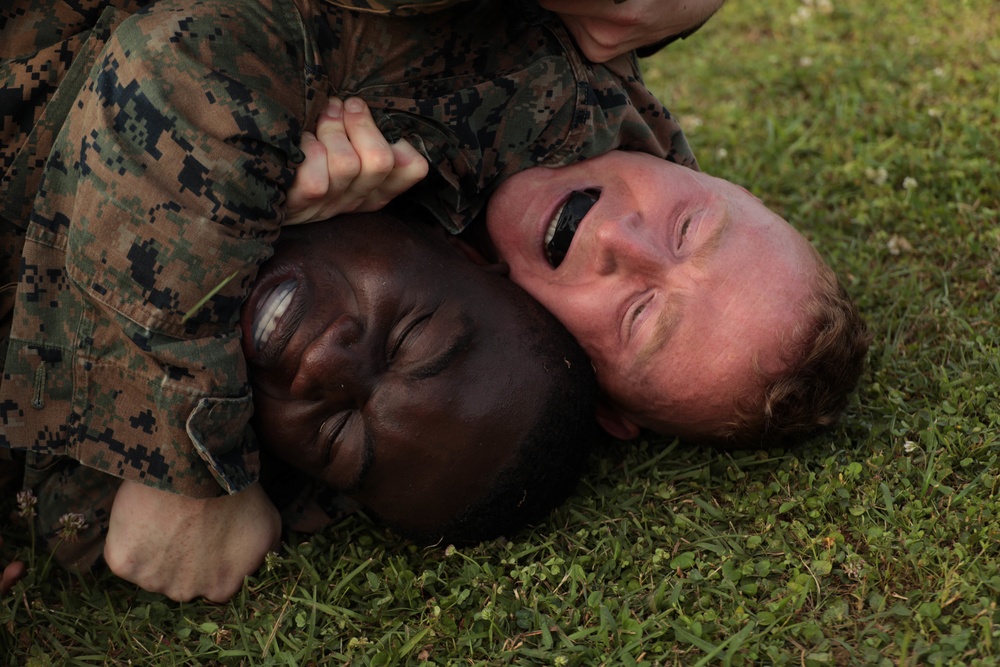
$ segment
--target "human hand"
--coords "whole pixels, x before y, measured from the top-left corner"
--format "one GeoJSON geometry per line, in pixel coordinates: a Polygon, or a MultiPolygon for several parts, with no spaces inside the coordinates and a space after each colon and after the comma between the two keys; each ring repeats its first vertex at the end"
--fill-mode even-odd
{"type": "Polygon", "coordinates": [[[576,41],[579,48],[589,60],[600,63],[643,46],[647,46],[697,27],[706,20],[723,4],[724,0],[538,0],[543,8],[558,14],[576,41]]]}
{"type": "MultiPolygon", "coordinates": [[[[17,581],[24,577],[26,573],[26,565],[21,561],[11,561],[3,570],[2,575],[0,575],[0,596],[5,595],[13,586],[17,581]]],[[[0,547],[4,542],[0,537],[0,547]]]]}
{"type": "Polygon", "coordinates": [[[109,568],[117,575],[149,591],[161,593],[176,601],[186,601],[201,596],[213,602],[225,602],[241,588],[245,577],[259,568],[267,552],[277,546],[281,529],[280,516],[258,482],[236,494],[206,499],[194,499],[151,488],[135,482],[123,482],[118,490],[112,509],[104,553],[109,568]]]}
{"type": "Polygon", "coordinates": [[[342,213],[376,211],[425,177],[428,171],[428,161],[404,139],[390,145],[379,130],[366,104],[359,98],[350,98],[345,102],[333,96],[318,122],[316,134],[304,133],[301,147],[307,157],[298,168],[292,186],[288,191],[285,224],[300,224],[324,220],[342,213]]]}

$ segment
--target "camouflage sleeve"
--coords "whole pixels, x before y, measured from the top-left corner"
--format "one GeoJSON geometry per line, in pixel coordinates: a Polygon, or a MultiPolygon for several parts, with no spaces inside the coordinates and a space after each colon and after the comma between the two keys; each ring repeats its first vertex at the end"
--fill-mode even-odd
{"type": "Polygon", "coordinates": [[[238,328],[240,308],[259,265],[268,257],[282,219],[282,192],[290,183],[303,125],[319,114],[327,84],[315,67],[315,46],[295,6],[285,0],[207,3],[190,0],[163,0],[121,23],[98,56],[54,144],[31,217],[22,270],[38,277],[21,280],[15,338],[25,343],[9,356],[4,396],[34,397],[15,420],[34,451],[69,455],[92,468],[168,490],[198,496],[237,491],[257,478],[257,451],[248,423],[252,407],[238,328]],[[55,430],[42,414],[48,412],[70,416],[55,430]]]}
{"type": "Polygon", "coordinates": [[[397,16],[411,16],[433,12],[463,4],[472,4],[478,0],[323,0],[329,4],[334,6],[357,11],[378,14],[389,14],[397,16]]]}
{"type": "Polygon", "coordinates": [[[693,167],[697,166],[679,127],[666,108],[644,86],[636,59],[630,53],[600,65],[586,61],[576,50],[570,34],[554,16],[529,4],[507,1],[484,3],[460,18],[446,12],[415,19],[393,20],[329,12],[348,36],[336,45],[329,68],[336,89],[364,96],[382,131],[391,141],[406,139],[425,155],[432,167],[429,175],[405,195],[416,202],[452,232],[459,232],[478,218],[490,194],[504,179],[533,166],[559,167],[616,149],[641,151],[693,167]],[[434,44],[433,57],[426,57],[427,44],[434,44]],[[336,62],[351,62],[351,67],[337,69],[336,62]]]}

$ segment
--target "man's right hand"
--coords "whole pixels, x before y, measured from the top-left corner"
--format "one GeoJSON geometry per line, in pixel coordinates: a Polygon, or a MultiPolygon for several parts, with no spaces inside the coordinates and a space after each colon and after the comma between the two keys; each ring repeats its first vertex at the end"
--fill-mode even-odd
{"type": "Polygon", "coordinates": [[[213,602],[227,602],[241,587],[245,577],[259,569],[267,552],[277,546],[281,530],[281,517],[258,483],[236,494],[206,499],[194,499],[151,488],[134,482],[123,482],[117,492],[111,514],[104,555],[111,572],[147,590],[161,593],[176,601],[186,601],[201,596],[213,602]]]}
{"type": "Polygon", "coordinates": [[[304,133],[301,148],[307,157],[297,169],[294,181],[287,195],[285,224],[300,224],[325,220],[339,214],[380,210],[390,201],[424,178],[429,173],[426,158],[404,139],[390,145],[378,128],[367,106],[361,98],[349,98],[346,102],[334,97],[329,100],[327,110],[318,121],[316,134],[304,133]]]}

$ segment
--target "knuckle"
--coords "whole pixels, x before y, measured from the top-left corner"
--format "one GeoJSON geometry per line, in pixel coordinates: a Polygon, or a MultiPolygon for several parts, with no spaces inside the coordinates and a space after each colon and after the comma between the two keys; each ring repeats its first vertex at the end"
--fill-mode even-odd
{"type": "Polygon", "coordinates": [[[417,180],[421,180],[427,176],[429,172],[429,164],[427,160],[422,158],[418,160],[411,166],[412,171],[411,172],[412,176],[417,180]]]}
{"type": "Polygon", "coordinates": [[[352,151],[349,153],[345,153],[333,162],[330,169],[331,178],[331,182],[348,181],[355,179],[361,173],[362,167],[362,162],[360,157],[352,151]]]}
{"type": "Polygon", "coordinates": [[[327,192],[329,187],[329,182],[319,174],[306,174],[302,180],[297,195],[307,201],[315,201],[323,198],[327,192]]]}
{"type": "Polygon", "coordinates": [[[178,588],[174,587],[161,591],[153,591],[156,592],[160,592],[175,602],[188,602],[198,596],[187,588],[178,588]]]}
{"type": "Polygon", "coordinates": [[[366,154],[364,161],[365,170],[370,173],[384,175],[391,173],[395,165],[394,157],[388,146],[380,146],[373,149],[366,154]]]}
{"type": "Polygon", "coordinates": [[[605,24],[600,24],[592,28],[589,33],[593,46],[603,52],[607,52],[612,50],[624,41],[626,31],[619,27],[605,24]]]}
{"type": "Polygon", "coordinates": [[[126,561],[121,554],[121,550],[112,544],[106,544],[103,555],[106,564],[111,572],[117,576],[122,578],[126,578],[125,563],[126,561]]]}
{"type": "Polygon", "coordinates": [[[135,583],[138,573],[136,566],[136,559],[132,558],[129,550],[123,547],[110,543],[106,543],[103,553],[103,557],[110,571],[117,576],[121,578],[135,583]]]}
{"type": "Polygon", "coordinates": [[[206,593],[203,597],[208,601],[212,603],[219,604],[227,602],[232,595],[218,590],[214,590],[206,593]]]}
{"type": "Polygon", "coordinates": [[[580,47],[589,60],[595,63],[603,63],[613,58],[616,53],[607,47],[592,42],[580,47]]]}

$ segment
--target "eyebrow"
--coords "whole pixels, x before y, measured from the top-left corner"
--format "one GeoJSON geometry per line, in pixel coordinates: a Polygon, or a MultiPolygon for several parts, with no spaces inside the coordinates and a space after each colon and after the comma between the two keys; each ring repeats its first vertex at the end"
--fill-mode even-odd
{"type": "Polygon", "coordinates": [[[702,261],[708,256],[716,251],[721,244],[724,236],[732,224],[732,216],[729,210],[727,209],[722,220],[712,232],[710,236],[693,255],[693,261],[698,262],[702,261]]]}
{"type": "Polygon", "coordinates": [[[457,335],[452,337],[451,342],[440,353],[408,372],[413,379],[422,380],[437,376],[451,365],[454,360],[471,346],[477,333],[477,329],[474,320],[463,310],[459,315],[460,327],[457,335]]]}
{"type": "Polygon", "coordinates": [[[680,324],[679,309],[680,304],[677,298],[667,303],[659,312],[653,333],[649,336],[646,342],[640,349],[631,365],[635,368],[646,364],[651,357],[668,342],[680,324]]]}
{"type": "MultiPolygon", "coordinates": [[[[653,355],[666,344],[676,331],[681,321],[679,314],[680,307],[684,302],[683,295],[678,295],[662,308],[655,324],[655,329],[641,348],[632,363],[633,368],[646,364],[653,355]]],[[[716,226],[711,235],[694,254],[691,261],[700,262],[716,251],[720,246],[726,231],[731,227],[732,217],[727,210],[723,220],[716,226]]]]}

